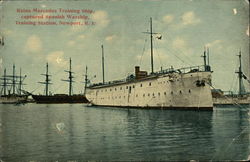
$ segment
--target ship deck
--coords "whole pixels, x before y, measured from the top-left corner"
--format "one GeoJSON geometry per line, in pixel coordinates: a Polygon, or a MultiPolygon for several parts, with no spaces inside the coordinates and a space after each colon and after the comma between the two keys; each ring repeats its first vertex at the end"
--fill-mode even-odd
{"type": "Polygon", "coordinates": [[[134,83],[148,80],[153,79],[155,79],[161,76],[168,74],[176,73],[183,74],[199,72],[204,72],[205,70],[205,69],[204,65],[198,65],[200,66],[195,66],[187,67],[176,69],[171,68],[159,71],[152,74],[152,73],[146,77],[140,79],[136,79],[134,74],[132,74],[128,75],[125,79],[109,81],[110,82],[101,83],[103,82],[97,83],[95,83],[88,86],[87,88],[94,89],[110,87],[117,85],[127,84],[130,83],[134,83]]]}

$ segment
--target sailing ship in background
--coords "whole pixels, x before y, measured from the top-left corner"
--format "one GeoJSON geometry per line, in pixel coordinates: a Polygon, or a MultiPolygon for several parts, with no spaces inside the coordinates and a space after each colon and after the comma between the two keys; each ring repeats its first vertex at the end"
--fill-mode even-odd
{"type": "Polygon", "coordinates": [[[26,76],[22,76],[20,67],[20,74],[18,77],[15,73],[15,65],[13,65],[13,74],[11,75],[7,75],[6,72],[6,68],[4,69],[4,73],[2,77],[0,77],[1,83],[2,89],[1,87],[0,103],[5,104],[11,104],[26,103],[29,95],[26,91],[22,89],[23,83],[26,76]]]}
{"type": "MultiPolygon", "coordinates": [[[[151,73],[149,74],[145,71],[141,71],[139,66],[135,66],[135,74],[129,75],[126,79],[107,82],[104,79],[104,59],[102,59],[103,73],[103,82],[101,83],[88,85],[86,89],[86,96],[92,105],[103,106],[128,107],[141,108],[150,108],[173,109],[184,109],[207,110],[213,110],[213,104],[210,84],[211,86],[211,70],[209,65],[199,66],[177,69],[172,68],[155,72],[153,62],[153,35],[158,33],[153,33],[152,24],[152,18],[150,18],[150,32],[145,33],[150,34],[151,56],[151,73]]],[[[103,55],[103,45],[102,47],[102,57],[103,55]]]]}
{"type": "Polygon", "coordinates": [[[250,78],[247,77],[244,73],[242,69],[242,62],[241,57],[242,59],[241,50],[237,56],[239,57],[239,69],[234,73],[238,74],[238,93],[236,94],[231,91],[227,92],[225,92],[219,89],[213,89],[212,92],[213,99],[214,105],[250,105],[250,92],[247,92],[243,83],[243,79],[246,80],[250,85],[250,78]]]}
{"type": "MultiPolygon", "coordinates": [[[[70,57],[69,71],[65,70],[69,75],[68,80],[63,80],[63,81],[69,82],[69,93],[67,94],[53,94],[49,93],[49,85],[52,84],[51,81],[50,76],[48,70],[48,62],[46,65],[46,73],[44,74],[40,74],[45,76],[45,82],[40,82],[38,83],[45,84],[45,95],[36,95],[32,94],[32,98],[34,99],[36,103],[44,103],[48,104],[59,103],[88,103],[88,101],[85,96],[85,91],[84,94],[73,94],[72,86],[73,80],[74,77],[73,77],[71,69],[71,59],[70,57]]],[[[88,79],[87,78],[87,68],[86,66],[85,83],[88,79]]]]}

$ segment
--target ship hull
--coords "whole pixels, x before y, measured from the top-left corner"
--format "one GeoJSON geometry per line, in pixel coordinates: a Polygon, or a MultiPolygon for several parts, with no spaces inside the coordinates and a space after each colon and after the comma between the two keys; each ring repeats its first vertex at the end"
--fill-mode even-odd
{"type": "Polygon", "coordinates": [[[213,98],[213,102],[215,106],[226,105],[250,105],[250,95],[238,96],[234,96],[226,95],[228,96],[215,97],[213,98]]]}
{"type": "Polygon", "coordinates": [[[24,95],[18,96],[20,95],[7,95],[5,96],[1,96],[0,99],[0,103],[5,104],[15,104],[22,103],[26,103],[27,101],[28,96],[24,95]]]}
{"type": "Polygon", "coordinates": [[[36,103],[47,104],[54,104],[59,103],[57,104],[64,103],[88,103],[88,101],[84,95],[71,95],[73,96],[65,95],[55,95],[51,96],[37,95],[32,95],[33,100],[34,99],[36,103]]]}
{"type": "Polygon", "coordinates": [[[154,77],[150,77],[132,82],[120,84],[92,87],[88,87],[86,90],[86,96],[88,100],[93,104],[91,105],[104,106],[127,107],[130,108],[150,108],[173,109],[208,110],[213,110],[213,105],[211,91],[209,83],[211,82],[211,72],[207,72],[203,72],[183,73],[176,73],[166,74],[154,77]],[[202,85],[197,85],[197,81],[204,81],[202,85]]]}

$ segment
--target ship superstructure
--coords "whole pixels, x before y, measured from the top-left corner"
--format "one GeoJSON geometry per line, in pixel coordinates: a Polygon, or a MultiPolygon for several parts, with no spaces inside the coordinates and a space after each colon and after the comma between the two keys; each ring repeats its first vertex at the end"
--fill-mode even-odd
{"type": "Polygon", "coordinates": [[[211,83],[211,71],[209,65],[196,66],[192,67],[177,69],[172,68],[155,72],[153,62],[153,38],[152,23],[152,18],[150,18],[150,32],[145,32],[150,34],[151,56],[151,73],[149,74],[145,71],[141,71],[139,66],[135,66],[135,74],[129,75],[125,80],[117,80],[109,82],[104,82],[96,84],[89,85],[86,89],[86,97],[93,105],[122,107],[143,108],[151,108],[174,109],[184,109],[207,110],[213,110],[213,105],[210,85],[211,83]]]}

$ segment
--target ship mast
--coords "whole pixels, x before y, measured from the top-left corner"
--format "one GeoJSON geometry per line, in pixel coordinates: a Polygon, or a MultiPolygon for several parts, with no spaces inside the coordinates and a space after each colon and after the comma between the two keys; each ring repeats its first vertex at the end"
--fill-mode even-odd
{"type": "Polygon", "coordinates": [[[21,67],[20,70],[20,76],[19,80],[20,78],[19,83],[19,95],[21,95],[22,87],[22,82],[21,71],[21,67]]]}
{"type": "Polygon", "coordinates": [[[16,84],[15,79],[15,64],[13,64],[13,73],[12,80],[13,90],[13,94],[15,94],[15,82],[16,84]]]}
{"type": "Polygon", "coordinates": [[[153,59],[153,39],[152,26],[152,19],[150,16],[150,33],[151,47],[151,71],[152,75],[154,72],[153,59]]]}
{"type": "Polygon", "coordinates": [[[155,73],[154,72],[154,68],[153,53],[153,34],[160,34],[158,33],[153,33],[152,16],[151,18],[150,16],[150,32],[144,32],[142,33],[150,34],[150,38],[151,52],[151,74],[155,73]]]}
{"type": "Polygon", "coordinates": [[[240,50],[239,55],[237,55],[239,58],[239,71],[235,73],[238,73],[239,85],[239,90],[238,94],[241,95],[243,94],[244,90],[242,79],[243,77],[242,67],[241,56],[241,52],[240,50]]]}
{"type": "Polygon", "coordinates": [[[40,74],[45,76],[45,82],[40,82],[38,83],[45,84],[45,95],[48,96],[48,90],[49,84],[53,84],[51,83],[50,82],[49,76],[52,76],[48,74],[48,63],[46,63],[46,73],[44,74],[40,74]]]}
{"type": "Polygon", "coordinates": [[[88,81],[87,75],[87,71],[88,69],[86,65],[85,79],[85,80],[84,84],[85,82],[84,90],[84,95],[86,95],[86,89],[88,81]]]}
{"type": "Polygon", "coordinates": [[[5,67],[4,72],[3,81],[4,79],[3,84],[4,95],[8,94],[6,93],[7,83],[6,73],[6,69],[5,67]]]}
{"type": "Polygon", "coordinates": [[[69,71],[66,70],[64,71],[69,73],[69,78],[68,76],[69,80],[61,80],[64,81],[69,82],[69,96],[73,95],[72,94],[72,90],[73,92],[72,87],[72,83],[74,82],[73,79],[72,73],[74,73],[70,70],[72,70],[71,65],[71,59],[70,57],[69,71]]]}
{"type": "Polygon", "coordinates": [[[204,69],[206,72],[206,65],[207,67],[206,59],[207,55],[206,57],[206,47],[204,47],[204,52],[203,56],[200,57],[203,57],[204,61],[204,69]]]}
{"type": "Polygon", "coordinates": [[[70,59],[69,72],[69,96],[73,95],[72,94],[72,78],[71,65],[71,57],[70,59]]]}
{"type": "Polygon", "coordinates": [[[105,83],[105,79],[104,68],[104,49],[103,45],[101,45],[102,51],[102,73],[103,79],[103,83],[105,83]]]}

